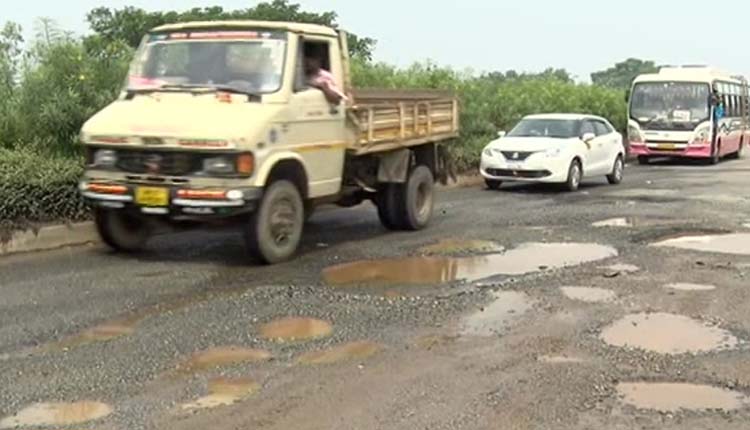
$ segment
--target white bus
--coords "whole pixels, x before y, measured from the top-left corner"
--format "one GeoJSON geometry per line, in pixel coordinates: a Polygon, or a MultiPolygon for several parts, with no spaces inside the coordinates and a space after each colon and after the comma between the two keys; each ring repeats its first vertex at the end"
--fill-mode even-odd
{"type": "Polygon", "coordinates": [[[638,157],[639,164],[647,164],[652,157],[680,157],[703,158],[715,164],[725,156],[740,156],[750,136],[748,116],[748,85],[745,78],[731,75],[705,66],[662,67],[658,73],[642,75],[635,79],[630,93],[628,118],[628,136],[630,153],[638,157]]]}

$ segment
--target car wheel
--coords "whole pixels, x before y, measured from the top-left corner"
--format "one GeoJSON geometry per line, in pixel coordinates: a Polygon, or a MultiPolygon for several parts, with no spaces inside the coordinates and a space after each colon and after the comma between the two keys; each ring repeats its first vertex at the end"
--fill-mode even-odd
{"type": "Polygon", "coordinates": [[[251,254],[266,264],[276,264],[290,259],[295,253],[300,242],[304,226],[304,220],[305,212],[303,200],[298,189],[292,182],[285,180],[278,180],[270,185],[266,190],[258,208],[252,215],[250,221],[246,226],[245,237],[247,247],[251,254]]]}
{"type": "Polygon", "coordinates": [[[485,183],[487,188],[491,190],[499,190],[502,184],[502,181],[489,179],[485,179],[485,183]]]}
{"type": "Polygon", "coordinates": [[[116,210],[110,210],[97,208],[94,212],[94,220],[99,236],[104,243],[114,250],[127,253],[133,253],[142,250],[153,233],[152,225],[145,219],[124,211],[116,210]]]}
{"type": "Polygon", "coordinates": [[[566,190],[572,192],[576,191],[579,189],[583,173],[581,164],[579,160],[575,159],[571,163],[569,167],[567,180],[564,185],[566,190]]]}
{"type": "Polygon", "coordinates": [[[608,182],[613,185],[621,184],[624,174],[624,164],[622,156],[618,155],[614,163],[612,171],[607,177],[608,182]]]}

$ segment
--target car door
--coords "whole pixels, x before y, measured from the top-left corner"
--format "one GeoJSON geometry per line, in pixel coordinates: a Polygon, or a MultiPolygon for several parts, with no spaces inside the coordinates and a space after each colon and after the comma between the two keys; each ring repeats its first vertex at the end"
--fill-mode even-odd
{"type": "MultiPolygon", "coordinates": [[[[585,151],[582,155],[584,176],[591,176],[593,173],[597,163],[595,151],[597,144],[597,137],[595,139],[589,142],[585,142],[585,151]]],[[[581,138],[588,134],[596,135],[596,129],[592,120],[583,120],[581,124],[580,134],[581,138]]]]}
{"type": "Polygon", "coordinates": [[[597,119],[592,119],[591,121],[595,131],[596,138],[591,143],[592,164],[589,171],[593,175],[601,175],[609,173],[615,158],[611,155],[614,145],[612,131],[605,122],[597,119]]]}
{"type": "Polygon", "coordinates": [[[598,120],[598,122],[602,128],[603,136],[602,135],[603,145],[603,169],[605,174],[611,173],[616,157],[622,152],[623,144],[621,135],[613,128],[611,124],[606,121],[598,120]]]}

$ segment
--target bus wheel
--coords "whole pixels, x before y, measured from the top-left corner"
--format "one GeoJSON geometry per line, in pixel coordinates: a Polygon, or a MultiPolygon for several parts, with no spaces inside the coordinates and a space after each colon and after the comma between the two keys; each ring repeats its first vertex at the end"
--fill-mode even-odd
{"type": "Polygon", "coordinates": [[[721,158],[720,155],[720,146],[716,147],[713,153],[713,154],[708,161],[710,165],[715,165],[719,163],[721,158]]]}
{"type": "Polygon", "coordinates": [[[642,156],[642,155],[637,157],[638,163],[640,165],[648,165],[650,161],[648,157],[646,156],[642,156]]]}
{"type": "Polygon", "coordinates": [[[739,145],[738,150],[733,154],[733,158],[738,159],[740,159],[744,157],[745,148],[745,144],[744,141],[741,141],[739,145]]]}

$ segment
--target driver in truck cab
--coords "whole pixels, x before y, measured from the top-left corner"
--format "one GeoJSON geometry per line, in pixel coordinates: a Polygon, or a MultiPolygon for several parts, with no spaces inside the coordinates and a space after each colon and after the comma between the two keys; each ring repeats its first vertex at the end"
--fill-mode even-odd
{"type": "Polygon", "coordinates": [[[321,58],[314,52],[306,52],[304,62],[306,81],[309,86],[321,90],[330,104],[337,105],[343,100],[347,100],[346,96],[338,87],[335,82],[334,76],[328,71],[323,68],[321,58]]]}

